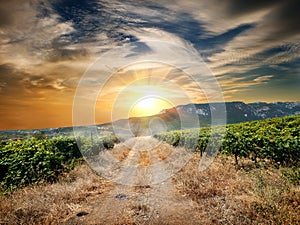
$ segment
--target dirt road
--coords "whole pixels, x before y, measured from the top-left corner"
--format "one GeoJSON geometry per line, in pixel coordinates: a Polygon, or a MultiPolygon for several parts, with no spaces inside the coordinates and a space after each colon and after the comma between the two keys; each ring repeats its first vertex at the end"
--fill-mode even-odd
{"type": "Polygon", "coordinates": [[[233,157],[222,155],[217,156],[212,165],[204,171],[199,170],[200,155],[196,153],[181,170],[175,173],[188,155],[183,149],[174,148],[165,143],[161,143],[150,137],[138,137],[118,145],[108,153],[102,152],[98,160],[108,164],[96,163],[97,159],[94,159],[94,169],[105,174],[106,178],[99,176],[85,163],[79,164],[71,171],[65,174],[56,182],[52,184],[34,185],[22,188],[9,195],[0,196],[0,224],[14,225],[19,224],[29,225],[60,224],[66,225],[81,224],[203,224],[236,224],[240,225],[257,224],[299,224],[299,188],[294,186],[282,173],[281,169],[271,168],[255,168],[251,161],[244,160],[243,164],[247,170],[236,170],[233,157]],[[274,204],[278,210],[274,213],[274,204]],[[115,159],[110,162],[106,159],[115,159]],[[171,178],[167,179],[172,174],[171,178]]]}
{"type": "Polygon", "coordinates": [[[97,163],[93,164],[95,170],[99,172],[106,171],[106,176],[118,182],[114,183],[114,187],[110,192],[102,194],[99,198],[81,205],[80,210],[65,220],[62,224],[198,224],[198,212],[196,203],[186,198],[179,193],[174,186],[171,179],[168,179],[184,162],[182,158],[190,156],[181,149],[175,149],[166,143],[162,143],[151,137],[140,137],[129,140],[122,144],[117,145],[109,152],[110,156],[105,153],[99,157],[107,159],[112,156],[116,161],[105,168],[97,163]],[[180,156],[181,160],[176,160],[180,156]],[[109,168],[108,172],[105,170],[109,168]]]}

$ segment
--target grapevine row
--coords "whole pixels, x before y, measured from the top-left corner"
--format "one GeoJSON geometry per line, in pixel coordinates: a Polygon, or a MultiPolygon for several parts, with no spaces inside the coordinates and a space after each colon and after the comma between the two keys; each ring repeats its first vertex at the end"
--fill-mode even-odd
{"type": "Polygon", "coordinates": [[[77,141],[72,137],[60,137],[40,139],[30,138],[26,140],[8,141],[0,143],[0,193],[8,193],[17,188],[29,185],[35,183],[53,182],[56,181],[61,173],[71,170],[75,165],[78,160],[82,158],[82,154],[87,157],[89,156],[96,155],[102,150],[113,148],[114,143],[118,141],[116,137],[111,136],[109,137],[102,137],[92,140],[86,137],[78,139],[77,141]],[[81,147],[81,153],[79,150],[78,145],[81,147]]]}
{"type": "Polygon", "coordinates": [[[209,139],[212,143],[222,141],[220,152],[230,155],[235,155],[235,163],[238,164],[238,159],[242,157],[248,158],[252,160],[256,163],[261,160],[268,160],[278,165],[279,164],[283,166],[295,166],[299,167],[300,153],[300,116],[289,116],[291,117],[278,118],[227,125],[224,138],[221,137],[221,133],[218,137],[218,131],[212,135],[210,128],[202,128],[198,130],[171,131],[164,133],[154,135],[155,138],[166,142],[174,146],[183,146],[194,151],[204,152],[207,146],[209,139]],[[194,134],[198,132],[198,136],[194,134]]]}

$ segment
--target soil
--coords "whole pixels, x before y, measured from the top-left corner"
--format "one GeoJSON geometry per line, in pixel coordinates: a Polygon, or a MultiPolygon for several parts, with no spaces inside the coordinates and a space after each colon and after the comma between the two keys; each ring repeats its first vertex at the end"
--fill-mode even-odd
{"type": "MultiPolygon", "coordinates": [[[[156,139],[149,137],[138,137],[116,146],[110,152],[113,157],[119,161],[110,170],[116,174],[110,175],[112,179],[116,179],[120,183],[113,182],[113,189],[106,193],[102,193],[98,198],[94,198],[82,204],[69,216],[62,221],[61,224],[71,225],[76,224],[200,224],[199,219],[199,212],[198,205],[178,192],[173,183],[172,179],[165,179],[170,177],[172,171],[165,171],[169,168],[166,161],[164,165],[164,159],[177,156],[176,150],[171,146],[165,143],[159,143],[156,139]],[[158,179],[154,180],[153,177],[164,177],[160,183],[158,179]],[[129,185],[122,184],[124,180],[130,181],[129,185]],[[128,173],[129,165],[132,171],[128,173]]],[[[95,171],[103,171],[103,168],[98,169],[94,167],[95,171]]],[[[179,162],[176,166],[183,162],[179,162]]]]}

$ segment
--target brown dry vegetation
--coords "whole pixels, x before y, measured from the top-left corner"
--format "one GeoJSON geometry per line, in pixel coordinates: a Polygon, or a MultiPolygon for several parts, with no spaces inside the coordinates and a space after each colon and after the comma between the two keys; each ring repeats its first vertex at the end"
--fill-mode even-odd
{"type": "Polygon", "coordinates": [[[111,155],[119,161],[124,161],[128,156],[131,150],[131,149],[121,144],[116,144],[114,148],[110,150],[111,155]]]}
{"type": "MultiPolygon", "coordinates": [[[[270,167],[266,169],[259,169],[253,168],[236,170],[231,157],[218,156],[210,167],[203,172],[198,172],[199,155],[194,155],[187,165],[172,177],[170,184],[174,184],[177,189],[164,189],[155,191],[155,186],[135,187],[130,188],[122,187],[116,191],[116,185],[98,176],[85,164],[78,165],[74,170],[62,177],[58,183],[27,187],[17,191],[12,194],[0,197],[0,224],[112,224],[174,224],[174,220],[178,224],[300,224],[300,191],[294,186],[281,174],[280,170],[270,167]],[[161,206],[164,210],[157,212],[160,217],[156,222],[144,220],[149,213],[159,209],[148,197],[149,205],[144,202],[134,205],[129,202],[117,200],[114,196],[121,191],[127,192],[128,198],[138,198],[146,193],[153,193],[155,199],[155,194],[178,196],[178,201],[174,206],[171,200],[169,206],[161,206]],[[186,220],[182,221],[172,218],[172,212],[174,216],[182,211],[180,207],[182,199],[176,194],[177,190],[184,199],[193,202],[190,209],[197,219],[197,223],[186,220]],[[91,214],[95,217],[103,212],[98,212],[94,207],[100,204],[108,204],[100,209],[108,208],[102,218],[109,218],[105,221],[95,218],[89,218],[93,223],[84,222],[91,214]],[[124,212],[124,217],[108,220],[116,217],[117,209],[113,210],[115,206],[120,212],[124,212]],[[172,208],[169,212],[164,213],[168,207],[172,208]],[[168,190],[173,192],[168,194],[168,190]]],[[[158,198],[156,202],[165,203],[158,198]]],[[[156,196],[156,198],[160,197],[167,198],[167,196],[156,196]]]]}
{"type": "Polygon", "coordinates": [[[181,193],[199,204],[202,224],[300,224],[300,189],[291,184],[287,178],[283,176],[280,170],[270,167],[262,169],[255,168],[251,168],[251,163],[244,162],[248,171],[247,173],[245,169],[235,170],[234,159],[231,157],[221,155],[217,157],[211,166],[203,172],[196,171],[199,161],[199,156],[195,155],[172,179],[176,186],[181,193]]]}
{"type": "Polygon", "coordinates": [[[146,167],[151,165],[151,161],[150,156],[148,151],[139,151],[138,154],[138,164],[141,166],[146,167]]]}
{"type": "Polygon", "coordinates": [[[153,151],[159,161],[162,161],[169,157],[173,152],[174,149],[169,147],[170,145],[166,143],[162,142],[159,144],[159,148],[157,148],[153,149],[153,151]]]}
{"type": "Polygon", "coordinates": [[[80,207],[83,202],[87,202],[98,197],[103,193],[105,193],[112,189],[112,184],[94,173],[85,163],[77,166],[74,170],[62,177],[58,183],[27,187],[5,196],[1,196],[0,211],[0,224],[57,224],[67,218],[71,213],[76,212],[84,214],[80,207]]]}

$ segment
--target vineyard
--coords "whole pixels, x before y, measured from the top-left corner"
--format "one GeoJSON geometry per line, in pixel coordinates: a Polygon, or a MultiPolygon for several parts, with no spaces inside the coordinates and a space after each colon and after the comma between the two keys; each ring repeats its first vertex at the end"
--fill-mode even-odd
{"type": "Polygon", "coordinates": [[[78,147],[79,144],[84,155],[89,156],[98,154],[102,150],[112,148],[117,140],[115,137],[102,137],[92,140],[89,138],[80,138],[77,143],[74,137],[60,137],[37,139],[32,137],[24,140],[12,141],[3,141],[0,146],[0,193],[8,193],[14,190],[14,189],[32,184],[39,184],[47,182],[54,182],[58,180],[60,174],[67,172],[74,168],[77,162],[82,159],[82,155],[78,147]]]}
{"type": "MultiPolygon", "coordinates": [[[[220,151],[222,154],[233,155],[235,159],[235,164],[239,165],[240,159],[246,158],[253,161],[253,164],[258,166],[263,162],[267,162],[278,167],[291,167],[293,171],[286,174],[295,184],[299,184],[300,176],[300,148],[299,144],[300,136],[300,116],[290,116],[292,117],[279,118],[229,125],[226,126],[225,136],[223,137],[220,130],[207,128],[195,129],[179,131],[171,131],[164,133],[154,135],[155,138],[168,143],[174,146],[183,146],[187,149],[204,154],[206,148],[209,143],[221,146],[220,151]]],[[[99,154],[100,151],[113,148],[115,143],[120,141],[114,136],[105,136],[96,138],[89,137],[81,138],[76,141],[74,137],[32,138],[15,141],[4,141],[0,142],[0,193],[9,193],[17,188],[36,183],[55,182],[62,173],[70,171],[82,158],[82,154],[87,157],[99,154]],[[78,146],[80,146],[81,152],[79,150],[78,146]]]]}
{"type": "Polygon", "coordinates": [[[180,131],[172,131],[154,135],[155,138],[166,142],[174,146],[182,146],[193,151],[199,151],[201,155],[204,153],[209,141],[217,144],[221,141],[220,146],[221,144],[220,152],[229,155],[234,155],[236,166],[239,162],[239,158],[247,158],[252,160],[256,164],[262,161],[268,161],[278,166],[297,167],[299,174],[300,156],[300,116],[289,116],[291,117],[278,118],[228,125],[226,126],[226,130],[224,138],[222,138],[221,130],[216,129],[212,132],[211,128],[202,128],[198,130],[193,129],[180,131]]]}

